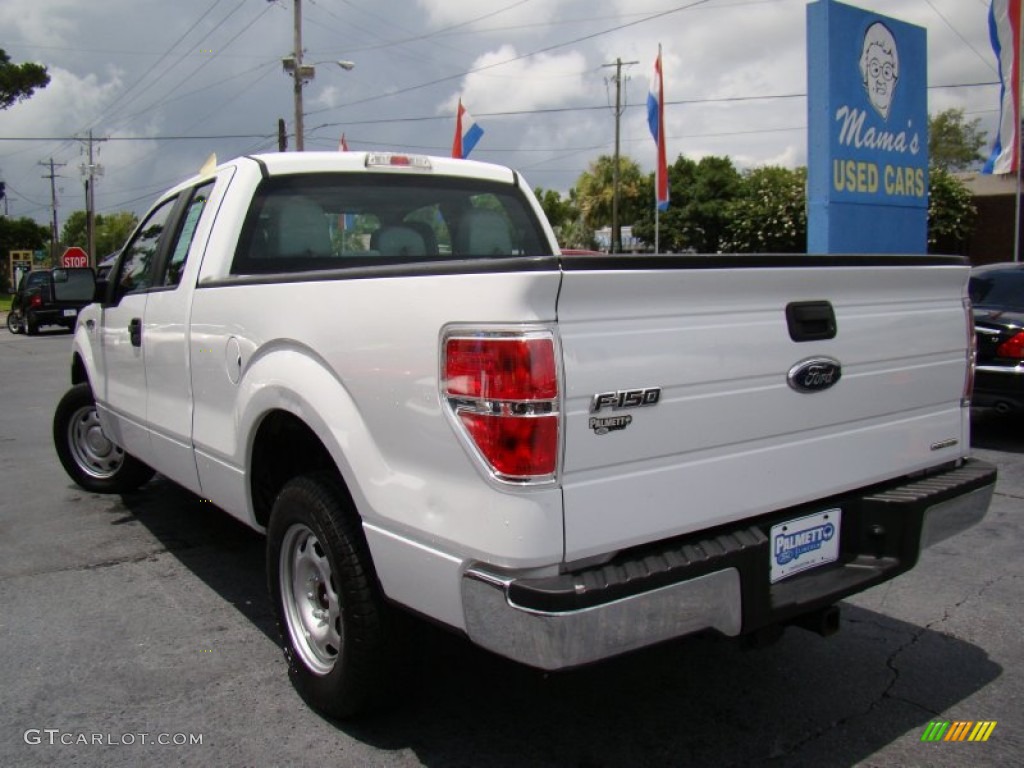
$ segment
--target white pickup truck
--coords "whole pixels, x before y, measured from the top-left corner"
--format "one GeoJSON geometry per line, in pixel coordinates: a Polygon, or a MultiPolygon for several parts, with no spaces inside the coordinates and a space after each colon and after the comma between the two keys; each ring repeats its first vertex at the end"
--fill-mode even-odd
{"type": "Polygon", "coordinates": [[[377,703],[391,668],[396,605],[447,625],[494,652],[543,669],[569,668],[702,630],[735,637],[797,623],[827,633],[838,628],[837,601],[913,568],[923,548],[978,522],[986,512],[995,482],[994,469],[968,457],[973,340],[967,266],[958,258],[922,256],[563,256],[528,184],[513,170],[475,162],[385,153],[281,153],[238,158],[179,185],[160,198],[126,245],[97,301],[82,312],[74,335],[70,389],[56,408],[53,433],[60,460],[75,482],[94,492],[128,492],[159,472],[268,535],[268,579],[295,685],[310,704],[333,716],[349,716],[377,703]]]}

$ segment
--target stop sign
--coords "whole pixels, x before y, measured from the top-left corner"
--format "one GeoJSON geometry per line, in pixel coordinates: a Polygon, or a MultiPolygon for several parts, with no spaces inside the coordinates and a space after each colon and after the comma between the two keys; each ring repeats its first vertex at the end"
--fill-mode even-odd
{"type": "Polygon", "coordinates": [[[61,258],[61,266],[65,268],[86,267],[89,265],[88,255],[85,250],[80,247],[73,246],[66,249],[61,258]]]}

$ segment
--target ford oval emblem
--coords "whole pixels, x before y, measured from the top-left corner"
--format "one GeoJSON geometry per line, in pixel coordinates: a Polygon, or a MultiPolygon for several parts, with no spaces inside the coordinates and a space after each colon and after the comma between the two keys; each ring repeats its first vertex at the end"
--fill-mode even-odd
{"type": "Polygon", "coordinates": [[[840,380],[842,371],[840,362],[830,358],[812,358],[798,363],[788,372],[788,382],[790,387],[801,393],[813,393],[825,390],[833,386],[840,380]]]}

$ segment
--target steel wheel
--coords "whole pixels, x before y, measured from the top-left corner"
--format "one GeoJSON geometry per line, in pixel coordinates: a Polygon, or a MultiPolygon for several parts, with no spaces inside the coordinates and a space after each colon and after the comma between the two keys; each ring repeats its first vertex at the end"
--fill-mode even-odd
{"type": "Polygon", "coordinates": [[[86,381],[71,387],[60,400],[54,414],[52,431],[56,452],[65,471],[80,486],[94,493],[124,493],[137,489],[153,476],[154,470],[120,448],[103,432],[90,386],[86,381]]]}
{"type": "Polygon", "coordinates": [[[24,329],[17,315],[14,311],[10,311],[7,316],[6,323],[8,331],[13,334],[17,334],[22,333],[24,329]]]}
{"type": "Polygon", "coordinates": [[[84,473],[95,479],[109,479],[116,474],[124,462],[124,452],[107,438],[103,431],[95,406],[81,406],[72,415],[68,423],[67,443],[74,461],[84,473]]]}
{"type": "Polygon", "coordinates": [[[291,526],[286,533],[280,551],[280,588],[286,624],[293,646],[304,664],[315,674],[326,675],[333,670],[342,646],[341,606],[336,585],[326,551],[310,528],[298,522],[291,526]]]}
{"type": "Polygon", "coordinates": [[[396,681],[395,638],[391,615],[376,580],[373,565],[351,498],[335,472],[321,471],[289,479],[276,496],[267,529],[267,581],[292,680],[299,694],[318,711],[333,718],[348,718],[391,703],[396,681]]]}

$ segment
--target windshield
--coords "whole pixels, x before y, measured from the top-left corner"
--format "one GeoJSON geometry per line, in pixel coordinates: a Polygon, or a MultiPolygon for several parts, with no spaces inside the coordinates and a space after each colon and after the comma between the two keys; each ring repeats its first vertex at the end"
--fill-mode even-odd
{"type": "Polygon", "coordinates": [[[272,177],[262,183],[249,210],[232,267],[234,274],[302,271],[471,258],[491,258],[552,255],[540,225],[520,189],[512,184],[449,177],[362,173],[321,173],[272,177]]]}
{"type": "Polygon", "coordinates": [[[1024,270],[997,270],[985,272],[974,276],[970,279],[969,293],[972,303],[977,307],[993,307],[1007,309],[1024,310],[1024,270]]]}

